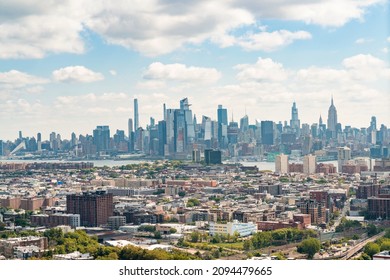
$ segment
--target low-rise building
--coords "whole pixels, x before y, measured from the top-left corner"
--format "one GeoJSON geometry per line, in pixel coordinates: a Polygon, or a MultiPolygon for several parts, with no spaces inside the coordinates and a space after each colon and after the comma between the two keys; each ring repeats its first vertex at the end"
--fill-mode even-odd
{"type": "Polygon", "coordinates": [[[210,222],[209,231],[209,233],[212,237],[216,234],[226,234],[232,235],[236,232],[242,237],[251,235],[256,232],[257,232],[257,225],[253,223],[249,222],[250,223],[241,223],[236,220],[232,221],[234,222],[229,222],[225,224],[213,223],[215,222],[210,222]]]}

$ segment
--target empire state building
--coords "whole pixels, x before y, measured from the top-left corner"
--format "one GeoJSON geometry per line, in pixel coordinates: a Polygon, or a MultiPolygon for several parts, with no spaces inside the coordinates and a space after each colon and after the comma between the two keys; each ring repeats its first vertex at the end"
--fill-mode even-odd
{"type": "Polygon", "coordinates": [[[332,138],[336,138],[336,134],[337,116],[337,111],[335,105],[334,107],[333,98],[332,96],[331,100],[331,104],[328,111],[328,117],[327,121],[328,131],[330,131],[332,136],[332,138]]]}

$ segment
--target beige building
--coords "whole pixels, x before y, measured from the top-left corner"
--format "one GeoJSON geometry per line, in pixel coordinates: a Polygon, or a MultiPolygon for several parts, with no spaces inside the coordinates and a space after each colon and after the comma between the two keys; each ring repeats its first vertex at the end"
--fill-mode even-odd
{"type": "Polygon", "coordinates": [[[316,171],[316,156],[314,155],[305,155],[303,159],[303,173],[306,174],[314,174],[316,171]]]}
{"type": "Polygon", "coordinates": [[[288,155],[286,155],[282,153],[282,154],[277,155],[275,159],[275,172],[281,174],[289,173],[288,172],[288,155]]]}

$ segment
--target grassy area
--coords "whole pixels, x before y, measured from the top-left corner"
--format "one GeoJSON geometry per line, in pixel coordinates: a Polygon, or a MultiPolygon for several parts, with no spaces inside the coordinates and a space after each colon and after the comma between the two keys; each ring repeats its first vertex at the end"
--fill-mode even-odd
{"type": "Polygon", "coordinates": [[[211,244],[214,246],[230,249],[241,250],[243,250],[243,242],[238,242],[234,243],[221,243],[211,244]]]}
{"type": "Polygon", "coordinates": [[[207,242],[198,243],[188,242],[189,246],[189,247],[199,249],[205,250],[209,250],[213,248],[234,249],[232,250],[243,250],[243,242],[229,243],[205,243],[207,242]]]}

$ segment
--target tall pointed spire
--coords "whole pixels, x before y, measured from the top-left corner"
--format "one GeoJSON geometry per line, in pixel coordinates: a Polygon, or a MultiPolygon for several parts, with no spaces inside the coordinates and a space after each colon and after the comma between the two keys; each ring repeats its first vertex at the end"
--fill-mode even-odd
{"type": "Polygon", "coordinates": [[[333,99],[333,95],[332,93],[331,100],[331,106],[334,106],[333,99]]]}

